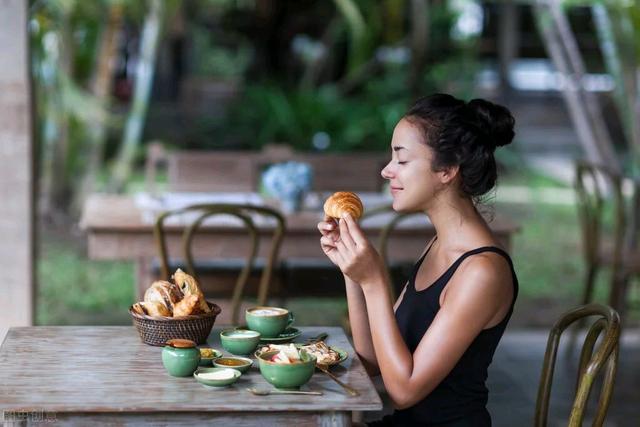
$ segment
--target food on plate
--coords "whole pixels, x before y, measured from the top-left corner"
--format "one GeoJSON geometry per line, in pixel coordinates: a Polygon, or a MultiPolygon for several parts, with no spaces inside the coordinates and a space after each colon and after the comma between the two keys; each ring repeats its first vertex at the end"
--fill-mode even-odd
{"type": "Polygon", "coordinates": [[[348,213],[356,220],[361,217],[364,209],[360,198],[353,192],[342,191],[335,193],[326,200],[324,206],[324,211],[326,215],[332,218],[339,219],[346,213],[348,213]]]}
{"type": "Polygon", "coordinates": [[[210,311],[209,307],[206,302],[204,295],[200,289],[197,282],[194,278],[178,268],[174,274],[173,279],[176,284],[181,290],[184,295],[196,295],[198,298],[199,309],[204,313],[206,313],[210,311]]]}
{"type": "Polygon", "coordinates": [[[201,358],[212,358],[214,357],[216,353],[214,349],[210,348],[201,348],[200,351],[201,358]]]}
{"type": "MultiPolygon", "coordinates": [[[[315,356],[318,364],[329,365],[339,362],[341,357],[339,353],[327,345],[322,341],[316,343],[299,346],[303,350],[315,356]]],[[[280,351],[294,344],[283,345],[273,344],[269,344],[260,348],[258,352],[280,351]]]]}
{"type": "Polygon", "coordinates": [[[216,370],[218,371],[208,372],[201,372],[196,374],[201,378],[208,380],[227,380],[232,378],[237,374],[234,374],[233,370],[227,369],[216,370]]]}
{"type": "Polygon", "coordinates": [[[302,362],[305,357],[305,351],[300,349],[293,344],[289,344],[287,345],[267,346],[262,348],[268,348],[268,351],[277,350],[278,352],[271,356],[269,360],[271,362],[279,364],[290,364],[302,362]]]}
{"type": "Polygon", "coordinates": [[[315,356],[318,364],[324,365],[328,365],[336,363],[340,361],[340,354],[328,346],[322,341],[311,344],[302,346],[302,349],[315,356]]]}
{"type": "Polygon", "coordinates": [[[136,314],[158,317],[177,317],[210,312],[210,309],[196,280],[191,276],[178,269],[174,275],[175,283],[163,280],[155,281],[151,285],[145,292],[143,301],[135,303],[131,308],[136,314]]]}

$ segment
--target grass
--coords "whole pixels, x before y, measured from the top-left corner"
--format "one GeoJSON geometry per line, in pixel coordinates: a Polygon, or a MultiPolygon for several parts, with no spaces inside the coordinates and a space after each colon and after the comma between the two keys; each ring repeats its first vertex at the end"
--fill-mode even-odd
{"type": "MultiPolygon", "coordinates": [[[[520,325],[550,325],[556,314],[578,304],[583,287],[584,264],[582,256],[580,230],[575,206],[543,203],[534,200],[528,204],[512,204],[500,203],[495,206],[496,211],[503,212],[520,224],[522,229],[513,238],[512,255],[520,283],[520,295],[515,318],[521,313],[520,325]],[[551,318],[544,308],[553,307],[551,318]]],[[[37,324],[130,324],[127,308],[134,301],[134,264],[130,262],[91,261],[87,259],[83,236],[71,237],[66,233],[56,233],[52,230],[44,230],[41,234],[37,272],[39,287],[37,295],[37,324]]],[[[341,324],[346,306],[342,298],[307,298],[288,301],[287,305],[296,313],[296,323],[300,325],[319,324],[341,324]]],[[[526,171],[516,176],[506,176],[500,185],[527,185],[534,188],[559,187],[557,183],[526,171]]],[[[596,300],[607,303],[607,271],[599,275],[596,291],[596,300]]],[[[637,313],[631,313],[632,319],[637,317],[637,313]]]]}

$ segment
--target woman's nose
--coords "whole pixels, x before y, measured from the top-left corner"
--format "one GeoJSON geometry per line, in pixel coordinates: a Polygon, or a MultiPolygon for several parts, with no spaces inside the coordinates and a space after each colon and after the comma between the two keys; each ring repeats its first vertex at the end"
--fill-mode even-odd
{"type": "Polygon", "coordinates": [[[392,178],[392,172],[389,166],[389,164],[388,164],[382,169],[381,174],[381,175],[383,178],[388,180],[392,178]]]}

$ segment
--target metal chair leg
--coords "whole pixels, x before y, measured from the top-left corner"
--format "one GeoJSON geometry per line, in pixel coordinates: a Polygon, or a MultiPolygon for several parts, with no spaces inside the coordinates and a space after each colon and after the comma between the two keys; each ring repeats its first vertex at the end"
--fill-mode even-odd
{"type": "MultiPolygon", "coordinates": [[[[582,305],[589,304],[593,298],[595,283],[599,267],[596,263],[589,265],[585,279],[585,286],[582,301],[582,305]]],[[[565,355],[568,360],[573,358],[574,352],[576,345],[578,333],[584,329],[585,325],[586,319],[580,319],[572,328],[569,337],[567,348],[565,355]]]]}

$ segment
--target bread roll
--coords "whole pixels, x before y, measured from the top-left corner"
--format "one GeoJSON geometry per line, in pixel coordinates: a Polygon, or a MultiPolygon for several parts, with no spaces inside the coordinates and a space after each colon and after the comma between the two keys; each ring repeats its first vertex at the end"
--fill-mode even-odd
{"type": "Polygon", "coordinates": [[[141,315],[147,315],[149,314],[147,310],[144,306],[144,303],[140,302],[133,304],[132,309],[135,312],[141,315]]]}
{"type": "Polygon", "coordinates": [[[199,301],[196,295],[191,294],[185,296],[174,308],[173,312],[173,316],[176,317],[185,316],[193,314],[198,311],[199,305],[199,301]]]}
{"type": "Polygon", "coordinates": [[[172,314],[163,303],[156,301],[146,302],[142,303],[147,312],[149,316],[162,317],[171,317],[172,314]]]}
{"type": "Polygon", "coordinates": [[[144,298],[144,303],[157,302],[165,306],[165,307],[171,316],[175,305],[182,300],[183,294],[179,287],[175,284],[167,281],[156,281],[149,287],[145,293],[144,298]]]}
{"type": "Polygon", "coordinates": [[[178,286],[181,290],[184,296],[191,295],[196,295],[198,298],[198,308],[200,312],[205,313],[210,312],[210,309],[204,297],[204,295],[200,289],[196,280],[191,276],[180,269],[177,269],[173,276],[173,280],[178,286]]]}
{"type": "Polygon", "coordinates": [[[359,197],[355,193],[343,191],[341,192],[336,192],[325,201],[324,207],[324,211],[326,215],[332,218],[339,219],[343,216],[344,213],[349,213],[353,219],[357,220],[362,216],[363,210],[363,205],[359,197]]]}

